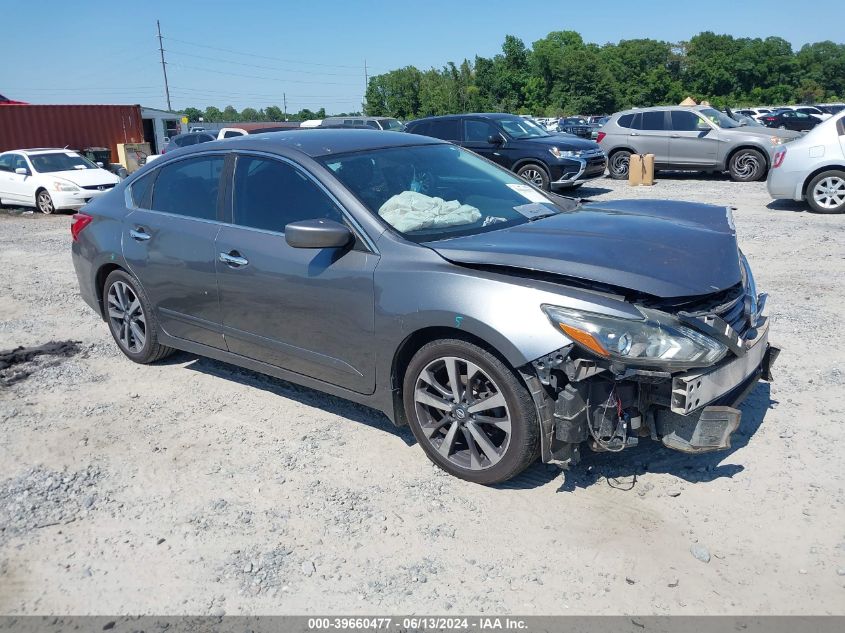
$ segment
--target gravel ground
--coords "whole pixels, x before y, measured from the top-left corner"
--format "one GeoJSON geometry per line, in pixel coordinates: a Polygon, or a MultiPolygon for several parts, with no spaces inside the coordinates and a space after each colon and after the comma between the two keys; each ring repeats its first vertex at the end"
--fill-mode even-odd
{"type": "Polygon", "coordinates": [[[845,217],[812,215],[795,203],[771,203],[763,183],[737,184],[720,178],[677,175],[644,189],[602,178],[580,193],[598,199],[655,197],[734,205],[741,246],[754,266],[759,287],[769,293],[774,342],[783,347],[773,384],[760,383],[744,405],[742,425],[729,452],[691,457],[669,451],[649,441],[621,454],[587,454],[580,465],[566,472],[538,464],[508,485],[486,489],[449,477],[431,465],[406,429],[397,429],[373,410],[217,362],[181,353],[155,366],[137,366],[120,355],[105,326],[77,295],[69,247],[69,218],[0,211],[0,350],[64,340],[80,341],[78,354],[36,357],[27,364],[28,377],[0,384],[0,614],[263,614],[267,613],[770,614],[845,614],[845,460],[842,448],[845,352],[841,311],[845,275],[845,217]]]}

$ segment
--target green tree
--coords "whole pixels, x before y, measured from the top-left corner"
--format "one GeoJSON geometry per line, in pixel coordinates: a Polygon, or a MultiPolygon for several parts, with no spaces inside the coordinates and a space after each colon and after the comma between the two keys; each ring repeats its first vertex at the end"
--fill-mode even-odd
{"type": "Polygon", "coordinates": [[[224,121],[233,122],[239,121],[240,117],[238,111],[231,105],[227,105],[224,109],[222,113],[223,119],[224,121]]]}
{"type": "Polygon", "coordinates": [[[218,108],[213,106],[206,107],[204,118],[206,122],[219,122],[223,120],[223,114],[218,108]]]}
{"type": "Polygon", "coordinates": [[[284,114],[281,108],[277,106],[268,106],[264,109],[267,120],[272,121],[284,121],[284,114]]]}
{"type": "Polygon", "coordinates": [[[203,111],[197,108],[191,107],[183,109],[183,114],[187,117],[190,122],[198,122],[200,118],[204,118],[205,116],[203,111]]]}

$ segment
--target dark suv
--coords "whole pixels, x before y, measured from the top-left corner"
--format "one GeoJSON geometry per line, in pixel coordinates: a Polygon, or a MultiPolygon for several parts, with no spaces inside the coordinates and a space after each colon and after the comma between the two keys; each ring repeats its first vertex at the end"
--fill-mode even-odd
{"type": "Polygon", "coordinates": [[[406,132],[433,137],[453,142],[511,170],[524,179],[545,190],[564,188],[576,188],[588,180],[602,176],[606,167],[606,156],[596,142],[567,135],[551,134],[532,122],[514,115],[493,113],[489,114],[466,114],[424,118],[406,124],[406,132]]]}

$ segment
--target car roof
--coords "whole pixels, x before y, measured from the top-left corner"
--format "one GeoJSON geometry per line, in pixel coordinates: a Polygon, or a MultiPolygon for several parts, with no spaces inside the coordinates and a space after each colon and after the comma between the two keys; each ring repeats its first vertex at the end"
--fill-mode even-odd
{"type": "Polygon", "coordinates": [[[25,149],[16,149],[6,150],[0,153],[17,153],[26,155],[30,155],[54,153],[66,153],[70,152],[78,154],[77,150],[69,148],[27,148],[25,149]]]}
{"type": "Polygon", "coordinates": [[[525,118],[517,115],[506,113],[463,113],[461,114],[444,115],[436,116],[424,117],[411,122],[409,123],[415,123],[421,121],[425,121],[447,119],[457,119],[469,117],[484,117],[497,120],[508,119],[516,119],[525,118]]]}
{"type": "Polygon", "coordinates": [[[195,151],[201,152],[217,149],[226,149],[264,151],[281,153],[296,152],[304,154],[312,158],[362,151],[395,147],[440,144],[446,144],[442,140],[406,133],[367,129],[333,128],[307,128],[257,134],[237,137],[181,148],[172,154],[186,155],[195,151]]]}

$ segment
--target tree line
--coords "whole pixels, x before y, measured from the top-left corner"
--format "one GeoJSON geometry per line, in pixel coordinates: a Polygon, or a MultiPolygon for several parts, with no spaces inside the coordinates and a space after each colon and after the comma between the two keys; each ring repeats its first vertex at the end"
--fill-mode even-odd
{"type": "Polygon", "coordinates": [[[651,39],[633,39],[600,45],[585,42],[578,32],[558,30],[533,43],[530,50],[518,36],[506,35],[501,53],[489,58],[477,56],[473,59],[423,71],[411,65],[371,77],[367,86],[365,115],[390,116],[405,120],[426,116],[463,112],[495,111],[548,116],[615,112],[626,108],[678,103],[687,96],[721,107],[832,101],[845,99],[845,45],[827,41],[807,44],[794,52],[790,43],[780,37],[742,38],[702,31],[686,42],[673,43],[651,39]]]}
{"type": "MultiPolygon", "coordinates": [[[[198,122],[201,118],[205,122],[266,122],[301,121],[326,118],[325,107],[315,111],[308,109],[302,109],[295,113],[285,113],[281,107],[273,105],[260,109],[248,107],[239,111],[230,104],[222,110],[214,106],[210,106],[203,109],[192,107],[185,108],[182,112],[192,122],[198,122]]],[[[340,113],[332,116],[360,116],[360,111],[350,113],[340,113]]]]}

